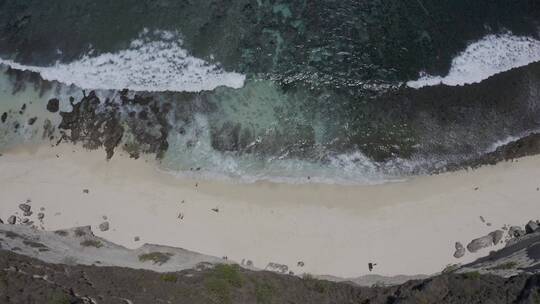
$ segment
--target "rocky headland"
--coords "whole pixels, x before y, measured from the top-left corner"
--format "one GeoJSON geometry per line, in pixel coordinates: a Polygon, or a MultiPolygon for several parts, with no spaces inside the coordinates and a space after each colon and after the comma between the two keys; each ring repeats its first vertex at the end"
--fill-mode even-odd
{"type": "Polygon", "coordinates": [[[0,300],[4,303],[120,303],[369,303],[536,303],[540,298],[540,230],[530,222],[525,231],[510,235],[504,248],[470,264],[449,266],[441,273],[428,278],[401,278],[404,282],[397,283],[390,278],[382,279],[371,286],[361,286],[357,283],[366,282],[365,278],[349,279],[340,279],[328,277],[316,277],[306,274],[301,277],[237,264],[224,258],[211,257],[177,248],[146,244],[133,251],[94,236],[89,226],[51,232],[41,231],[26,225],[0,224],[0,300]]]}

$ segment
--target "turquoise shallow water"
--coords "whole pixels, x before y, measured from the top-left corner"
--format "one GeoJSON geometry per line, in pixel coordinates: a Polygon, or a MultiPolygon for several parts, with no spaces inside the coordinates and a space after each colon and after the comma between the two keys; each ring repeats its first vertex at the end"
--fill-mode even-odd
{"type": "MultiPolygon", "coordinates": [[[[55,127],[61,117],[43,110],[49,98],[59,98],[63,111],[70,111],[69,97],[80,100],[85,93],[95,90],[102,100],[109,98],[118,104],[124,120],[135,107],[121,103],[118,93],[125,88],[131,95],[146,96],[162,104],[173,104],[173,111],[166,116],[170,129],[161,167],[174,173],[245,181],[272,180],[293,182],[379,183],[442,170],[445,166],[480,156],[508,138],[516,138],[540,127],[537,93],[540,82],[534,62],[538,60],[540,8],[530,1],[408,1],[296,1],[236,0],[226,4],[207,0],[188,3],[173,1],[61,1],[46,5],[36,0],[0,2],[0,61],[15,70],[3,69],[0,78],[0,114],[9,113],[8,121],[0,125],[0,143],[5,146],[27,141],[45,141],[42,129],[47,120],[55,127]],[[26,79],[13,70],[35,72],[26,79]],[[522,71],[507,71],[533,63],[522,71]],[[34,116],[39,119],[32,125],[28,123],[34,116]],[[18,114],[25,103],[28,109],[18,114]],[[439,81],[451,86],[437,86],[439,81]],[[506,75],[488,78],[501,72],[506,75]],[[426,83],[435,86],[420,88],[426,83]]],[[[160,134],[156,126],[147,126],[148,134],[160,134]]],[[[132,140],[126,135],[124,142],[132,140]]]]}

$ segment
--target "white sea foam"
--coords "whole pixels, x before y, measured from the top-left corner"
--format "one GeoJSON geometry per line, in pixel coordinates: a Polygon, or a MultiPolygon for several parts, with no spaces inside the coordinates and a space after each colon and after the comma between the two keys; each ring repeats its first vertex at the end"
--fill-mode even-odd
{"type": "Polygon", "coordinates": [[[84,56],[79,60],[69,63],[57,63],[53,66],[43,67],[23,65],[13,61],[0,59],[0,63],[8,65],[15,69],[37,72],[46,80],[55,80],[70,85],[72,84],[84,89],[128,89],[136,91],[148,91],[152,92],[173,91],[196,92],[206,90],[212,90],[220,86],[225,86],[235,88],[242,88],[246,77],[240,73],[227,72],[217,64],[213,64],[201,59],[191,56],[188,51],[182,48],[182,41],[175,32],[155,31],[151,35],[147,29],[140,34],[138,39],[132,41],[129,48],[115,53],[106,53],[94,56],[90,53],[84,56]]]}
{"type": "Polygon", "coordinates": [[[414,81],[410,81],[406,84],[410,87],[417,88],[442,84],[454,86],[467,84],[476,83],[496,74],[518,67],[527,65],[533,62],[540,61],[540,41],[527,37],[516,36],[509,33],[505,33],[497,35],[489,35],[478,41],[469,45],[463,52],[453,59],[449,74],[445,77],[429,75],[425,73],[421,73],[420,78],[414,81]]]}

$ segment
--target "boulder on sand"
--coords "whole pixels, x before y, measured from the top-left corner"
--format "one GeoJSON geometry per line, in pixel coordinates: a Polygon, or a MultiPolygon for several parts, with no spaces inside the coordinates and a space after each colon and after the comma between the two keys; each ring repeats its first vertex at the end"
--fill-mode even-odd
{"type": "Polygon", "coordinates": [[[503,239],[504,235],[504,231],[501,230],[497,230],[492,232],[488,235],[491,235],[493,239],[493,245],[496,245],[503,239]]]}
{"type": "Polygon", "coordinates": [[[99,229],[104,232],[109,230],[109,222],[104,222],[99,225],[99,229]]]}
{"type": "Polygon", "coordinates": [[[539,227],[538,223],[532,220],[528,222],[525,227],[525,232],[528,234],[535,232],[539,227]]]}
{"type": "Polygon", "coordinates": [[[525,235],[525,231],[519,226],[513,226],[509,228],[508,235],[512,238],[518,238],[524,235],[525,235]]]}
{"type": "Polygon", "coordinates": [[[464,256],[466,251],[465,250],[464,246],[459,242],[456,242],[455,244],[455,248],[456,250],[453,256],[458,259],[464,256]]]}
{"type": "Polygon", "coordinates": [[[492,232],[487,235],[473,240],[467,245],[467,249],[472,253],[476,252],[481,249],[484,248],[497,244],[502,240],[504,233],[502,230],[497,230],[492,232]]]}
{"type": "Polygon", "coordinates": [[[9,224],[14,225],[16,222],[16,217],[12,215],[12,216],[9,217],[7,221],[9,224]]]}
{"type": "Polygon", "coordinates": [[[493,238],[491,235],[488,235],[472,240],[467,246],[468,251],[472,253],[476,252],[481,249],[484,248],[491,246],[493,243],[493,238]]]}
{"type": "Polygon", "coordinates": [[[27,213],[31,211],[31,206],[27,204],[23,203],[24,204],[19,204],[19,209],[23,211],[25,213],[27,213]]]}

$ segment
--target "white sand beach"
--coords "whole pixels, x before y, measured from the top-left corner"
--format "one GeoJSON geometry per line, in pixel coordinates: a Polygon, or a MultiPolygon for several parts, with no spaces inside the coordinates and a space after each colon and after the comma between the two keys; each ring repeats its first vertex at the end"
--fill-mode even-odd
{"type": "Polygon", "coordinates": [[[368,262],[378,263],[373,273],[383,275],[434,273],[441,271],[447,264],[471,261],[496,249],[491,247],[457,260],[453,256],[455,242],[459,241],[466,245],[470,240],[500,228],[505,224],[519,225],[540,215],[540,155],[469,171],[418,177],[403,182],[372,186],[348,186],[311,184],[299,185],[265,183],[247,184],[179,178],[159,171],[154,161],[134,160],[118,153],[107,163],[104,151],[86,151],[79,147],[66,144],[55,147],[26,147],[2,152],[0,159],[0,218],[4,219],[18,211],[18,205],[30,198],[33,209],[45,208],[44,229],[51,230],[91,224],[97,235],[130,248],[137,248],[146,242],[179,247],[219,257],[225,256],[234,261],[252,260],[256,267],[263,268],[270,262],[285,264],[296,273],[325,274],[344,277],[353,277],[368,274],[368,262]],[[97,227],[107,216],[111,230],[101,233],[97,227]],[[299,261],[304,261],[305,267],[296,267],[299,261]],[[134,241],[135,236],[141,237],[139,242],[134,241]],[[485,217],[486,224],[479,219],[485,217]]]}

